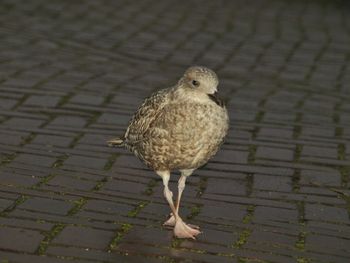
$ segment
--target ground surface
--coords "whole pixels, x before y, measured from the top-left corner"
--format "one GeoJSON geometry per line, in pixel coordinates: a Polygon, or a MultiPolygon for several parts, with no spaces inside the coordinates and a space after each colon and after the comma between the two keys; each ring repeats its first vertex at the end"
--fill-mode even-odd
{"type": "MultiPolygon", "coordinates": [[[[350,6],[338,1],[185,1],[76,1],[43,0],[23,1],[3,0],[0,8],[0,262],[64,263],[69,262],[290,262],[350,262],[350,10],[350,6]],[[231,118],[231,128],[227,141],[217,156],[190,178],[184,194],[182,212],[187,221],[201,226],[204,233],[195,241],[174,239],[171,231],[161,226],[169,210],[163,197],[161,180],[125,150],[106,148],[105,140],[123,132],[131,115],[143,99],[153,91],[173,84],[188,66],[194,64],[205,65],[217,71],[221,80],[220,93],[226,99],[231,118]]],[[[176,174],[171,186],[176,193],[176,174]]]]}

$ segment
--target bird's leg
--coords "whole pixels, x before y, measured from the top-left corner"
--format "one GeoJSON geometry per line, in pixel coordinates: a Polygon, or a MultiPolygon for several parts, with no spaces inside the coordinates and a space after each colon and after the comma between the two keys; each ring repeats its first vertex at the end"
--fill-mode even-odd
{"type": "Polygon", "coordinates": [[[178,198],[176,206],[176,208],[174,207],[172,199],[169,202],[169,193],[167,193],[168,190],[171,194],[172,198],[172,194],[168,188],[167,185],[168,181],[164,182],[164,178],[162,175],[164,186],[164,194],[166,197],[168,201],[172,211],[172,216],[163,224],[167,225],[174,226],[174,233],[176,237],[183,238],[191,238],[195,239],[195,236],[202,232],[198,231],[198,227],[196,226],[187,225],[181,218],[178,213],[181,199],[182,193],[185,187],[185,183],[187,178],[193,171],[194,170],[183,170],[180,178],[178,182],[178,198]]]}
{"type": "MultiPolygon", "coordinates": [[[[182,194],[182,193],[185,187],[185,183],[187,178],[187,176],[183,175],[182,174],[178,182],[178,196],[176,206],[176,212],[178,215],[179,211],[180,202],[182,194]]],[[[170,217],[164,224],[164,225],[169,226],[175,226],[175,217],[173,212],[172,214],[171,212],[170,217]]]]}

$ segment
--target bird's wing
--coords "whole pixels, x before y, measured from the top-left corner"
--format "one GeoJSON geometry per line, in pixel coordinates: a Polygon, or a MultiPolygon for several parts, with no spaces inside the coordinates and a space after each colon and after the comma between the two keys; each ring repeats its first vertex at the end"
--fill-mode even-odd
{"type": "Polygon", "coordinates": [[[134,144],[139,142],[143,140],[144,134],[148,131],[152,124],[157,118],[161,113],[164,107],[169,101],[169,89],[163,89],[153,94],[148,98],[144,102],[139,109],[135,113],[130,121],[129,125],[125,134],[125,138],[126,138],[129,144],[134,144]]]}

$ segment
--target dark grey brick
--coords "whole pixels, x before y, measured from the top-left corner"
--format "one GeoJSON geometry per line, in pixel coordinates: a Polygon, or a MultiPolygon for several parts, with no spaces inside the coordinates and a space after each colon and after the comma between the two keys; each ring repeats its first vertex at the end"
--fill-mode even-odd
{"type": "Polygon", "coordinates": [[[32,142],[33,143],[38,144],[51,145],[55,146],[68,147],[69,145],[73,140],[73,138],[60,136],[52,135],[46,135],[48,134],[42,135],[40,134],[36,136],[32,142]]]}
{"type": "Polygon", "coordinates": [[[260,146],[257,148],[256,155],[257,158],[269,159],[285,161],[292,161],[294,157],[294,151],[287,149],[276,148],[261,146],[260,146]]]}
{"type": "Polygon", "coordinates": [[[24,105],[29,106],[45,107],[49,108],[55,107],[58,103],[60,101],[61,97],[57,96],[47,95],[31,95],[24,103],[24,105]]]}
{"type": "Polygon", "coordinates": [[[106,163],[108,161],[104,159],[90,157],[73,155],[74,156],[70,156],[66,161],[65,159],[64,165],[71,166],[81,167],[97,169],[102,169],[106,163]]]}
{"type": "Polygon", "coordinates": [[[55,158],[46,156],[27,154],[21,154],[17,156],[14,161],[18,163],[26,164],[30,165],[34,165],[47,167],[51,167],[52,165],[56,160],[55,158]]]}
{"type": "Polygon", "coordinates": [[[94,229],[85,227],[68,226],[63,229],[63,231],[52,241],[54,245],[55,244],[60,244],[68,246],[73,246],[77,247],[90,248],[104,250],[115,235],[115,233],[108,231],[94,229]]]}
{"type": "Polygon", "coordinates": [[[35,197],[27,200],[22,204],[18,206],[19,208],[24,209],[40,212],[47,213],[62,215],[65,215],[73,206],[73,204],[63,201],[45,198],[39,198],[35,197]]]}
{"type": "Polygon", "coordinates": [[[13,250],[17,251],[22,252],[34,253],[38,247],[44,236],[37,231],[27,230],[18,228],[0,227],[0,249],[5,250],[13,250]]]}
{"type": "Polygon", "coordinates": [[[73,103],[81,104],[94,105],[100,105],[104,101],[104,97],[98,95],[82,94],[78,94],[76,95],[70,99],[70,102],[73,103]]]}
{"type": "Polygon", "coordinates": [[[74,127],[81,128],[85,126],[87,122],[85,118],[76,116],[58,116],[60,117],[56,117],[50,124],[50,125],[57,126],[70,127],[74,127]]]}
{"type": "Polygon", "coordinates": [[[349,219],[347,209],[345,208],[340,208],[329,206],[314,204],[307,204],[305,208],[306,218],[306,219],[313,220],[325,221],[342,222],[348,222],[349,219]]]}
{"type": "Polygon", "coordinates": [[[290,177],[278,176],[271,176],[267,175],[255,174],[254,177],[254,183],[253,185],[254,189],[285,192],[291,192],[292,188],[292,180],[290,177]]]}

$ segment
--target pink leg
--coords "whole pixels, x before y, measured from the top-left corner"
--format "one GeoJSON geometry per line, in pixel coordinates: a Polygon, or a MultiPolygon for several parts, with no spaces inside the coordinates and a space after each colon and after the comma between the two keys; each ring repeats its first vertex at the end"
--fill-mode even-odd
{"type": "MultiPolygon", "coordinates": [[[[164,186],[164,195],[167,200],[172,211],[172,215],[170,219],[164,224],[174,226],[174,233],[176,237],[181,238],[190,238],[195,239],[195,236],[201,233],[196,226],[191,226],[186,224],[181,218],[178,213],[182,193],[185,187],[186,175],[184,172],[179,180],[178,189],[179,189],[178,194],[178,201],[176,207],[174,206],[172,198],[173,194],[168,187],[168,183],[170,176],[170,171],[163,172],[165,171],[156,171],[162,177],[164,186]]],[[[187,171],[191,171],[190,175],[193,170],[185,170],[187,171]]]]}

